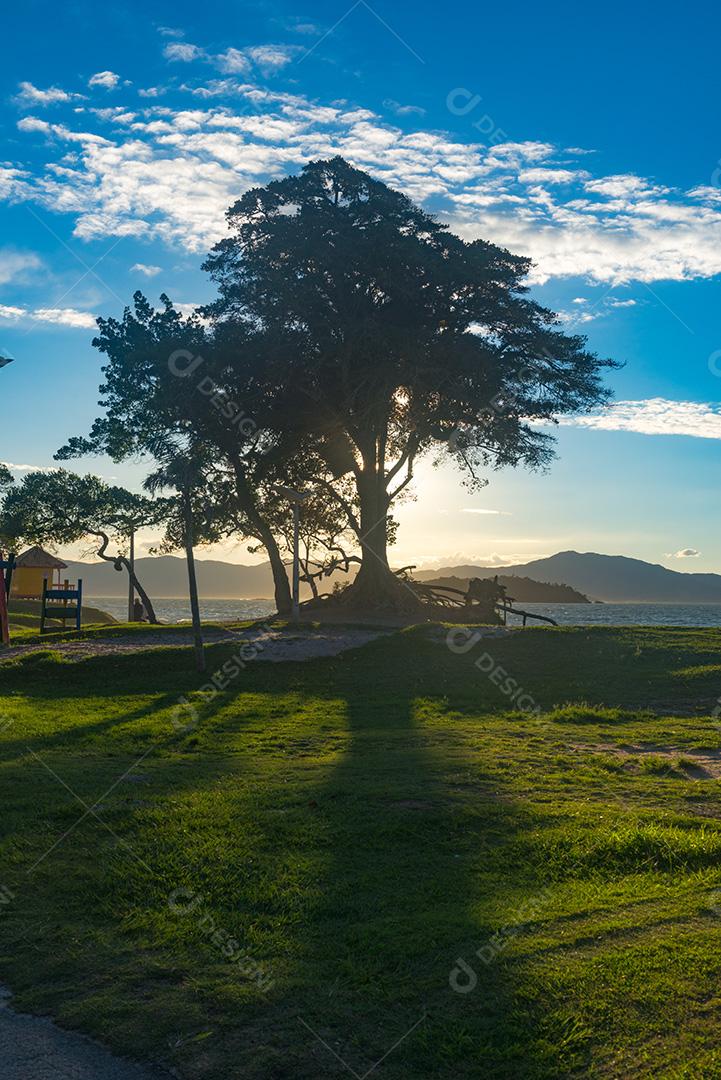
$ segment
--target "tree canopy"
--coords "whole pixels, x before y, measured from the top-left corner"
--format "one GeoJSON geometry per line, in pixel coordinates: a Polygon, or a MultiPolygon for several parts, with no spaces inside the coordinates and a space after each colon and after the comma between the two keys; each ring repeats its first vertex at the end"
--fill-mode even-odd
{"type": "Polygon", "coordinates": [[[220,298],[205,311],[216,329],[235,327],[262,333],[275,345],[266,359],[266,377],[274,389],[285,428],[301,430],[333,473],[353,474],[360,512],[348,518],[363,551],[356,601],[376,601],[383,591],[393,594],[387,559],[388,514],[394,501],[410,484],[417,457],[433,450],[454,461],[471,485],[485,482],[480,470],[522,464],[533,469],[546,466],[553,454],[553,437],[536,425],[566,413],[585,410],[608,399],[600,377],[612,363],[587,350],[584,337],[564,334],[555,314],[529,299],[524,281],[532,263],[482,240],[466,242],[402,195],[338,158],[310,163],[301,173],[247,192],[227,212],[231,235],[217,244],[205,265],[217,284],[220,298]]]}

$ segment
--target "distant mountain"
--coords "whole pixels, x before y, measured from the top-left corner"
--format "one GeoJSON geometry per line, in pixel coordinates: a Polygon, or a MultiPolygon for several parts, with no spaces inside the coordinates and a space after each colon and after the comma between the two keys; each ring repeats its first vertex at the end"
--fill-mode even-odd
{"type": "Polygon", "coordinates": [[[621,556],[565,551],[544,559],[535,560],[527,563],[500,567],[458,566],[417,572],[416,576],[422,581],[451,576],[466,578],[473,576],[486,577],[501,573],[515,577],[528,576],[536,581],[550,583],[562,582],[594,599],[609,602],[693,603],[721,602],[721,575],[710,573],[686,573],[670,570],[660,565],[621,556]]]}
{"type": "MultiPolygon", "coordinates": [[[[609,602],[631,602],[686,603],[721,602],[721,575],[676,572],[657,565],[626,557],[568,551],[527,563],[500,567],[488,567],[467,565],[415,572],[415,577],[422,581],[453,577],[467,580],[471,577],[491,577],[497,574],[510,579],[509,594],[531,603],[518,579],[523,578],[548,585],[567,586],[589,598],[609,602]]],[[[200,595],[208,599],[235,598],[242,599],[273,597],[273,583],[269,564],[265,562],[254,565],[231,564],[217,560],[198,560],[197,567],[200,595]]],[[[137,558],[136,567],[139,578],[152,598],[187,598],[187,579],[185,561],[182,557],[168,556],[137,558]]],[[[64,573],[69,579],[83,578],[85,595],[89,597],[119,597],[127,594],[127,576],[114,571],[112,564],[73,562],[64,573]]],[[[560,602],[572,602],[565,596],[560,602]]],[[[330,584],[326,578],[324,589],[330,584]]]]}
{"type": "MultiPolygon", "coordinates": [[[[521,603],[589,603],[589,598],[567,585],[562,584],[539,582],[526,577],[519,577],[507,575],[499,575],[499,584],[505,586],[508,596],[521,603]]],[[[468,588],[469,578],[451,577],[424,578],[424,583],[459,589],[465,592],[468,588]]],[[[478,577],[494,576],[484,574],[471,575],[478,577]]]]}
{"type": "MultiPolygon", "coordinates": [[[[199,592],[206,599],[234,598],[243,599],[273,597],[273,583],[269,562],[252,565],[233,564],[220,561],[199,559],[196,564],[199,592]]],[[[135,564],[137,576],[151,598],[186,598],[188,594],[186,562],[182,557],[166,555],[165,556],[137,558],[135,564]]],[[[112,564],[103,563],[68,562],[68,569],[60,575],[71,580],[82,578],[84,594],[90,597],[118,597],[127,595],[128,585],[126,571],[116,572],[112,564]]]]}

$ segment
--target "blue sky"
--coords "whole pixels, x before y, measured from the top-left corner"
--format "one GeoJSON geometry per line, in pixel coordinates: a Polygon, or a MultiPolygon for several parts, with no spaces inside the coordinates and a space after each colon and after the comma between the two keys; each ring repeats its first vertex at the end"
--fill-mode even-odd
{"type": "MultiPolygon", "coordinates": [[[[718,498],[721,425],[721,141],[716,80],[719,13],[710,5],[686,5],[681,19],[670,7],[609,3],[599,12],[574,4],[456,5],[440,18],[438,4],[311,4],[299,8],[276,4],[49,4],[30,1],[5,11],[0,90],[0,354],[17,358],[1,375],[0,459],[17,467],[48,466],[66,436],[86,431],[95,415],[101,358],[90,346],[95,315],[119,314],[136,288],[192,306],[213,296],[200,267],[205,251],[224,231],[223,209],[245,189],[337,152],[425,204],[465,237],[484,237],[534,258],[533,290],[598,351],[626,363],[609,377],[617,402],[611,409],[558,428],[558,459],[546,477],[508,471],[492,475],[485,491],[469,497],[450,471],[420,468],[417,501],[402,508],[399,558],[404,562],[515,561],[570,548],[628,554],[684,570],[721,570],[718,498]]],[[[76,465],[139,486],[143,466],[91,461],[76,465]]],[[[221,553],[240,562],[249,558],[238,545],[221,553]]]]}

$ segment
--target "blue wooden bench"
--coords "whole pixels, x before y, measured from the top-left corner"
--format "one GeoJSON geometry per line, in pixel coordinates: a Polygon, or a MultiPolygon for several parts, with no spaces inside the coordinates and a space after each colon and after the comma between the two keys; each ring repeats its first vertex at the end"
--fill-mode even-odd
{"type": "Polygon", "coordinates": [[[74,619],[76,630],[81,630],[82,594],[82,579],[78,579],[77,588],[66,587],[60,588],[48,588],[48,581],[46,577],[43,584],[43,591],[41,601],[41,610],[40,633],[44,633],[46,620],[51,619],[62,621],[64,630],[67,619],[74,619]],[[69,607],[68,602],[74,602],[75,606],[69,607]]]}

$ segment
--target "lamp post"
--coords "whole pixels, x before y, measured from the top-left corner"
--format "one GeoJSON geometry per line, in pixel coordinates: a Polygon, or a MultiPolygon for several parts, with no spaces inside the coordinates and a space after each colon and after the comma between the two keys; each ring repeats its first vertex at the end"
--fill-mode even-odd
{"type": "Polygon", "coordinates": [[[293,558],[292,581],[292,619],[297,622],[299,618],[299,542],[300,508],[302,504],[308,497],[308,493],[299,492],[294,489],[278,484],[275,489],[293,503],[293,558]]]}
{"type": "Polygon", "coordinates": [[[134,605],[135,599],[134,580],[135,558],[135,528],[131,526],[129,540],[129,565],[130,571],[129,576],[128,603],[128,622],[134,622],[134,605]]]}
{"type": "MultiPolygon", "coordinates": [[[[8,612],[7,607],[12,570],[14,566],[14,555],[10,553],[8,562],[4,564],[0,564],[7,568],[5,574],[0,576],[0,644],[6,646],[10,645],[8,612]]],[[[14,359],[0,356],[0,369],[13,362],[14,359]]]]}

